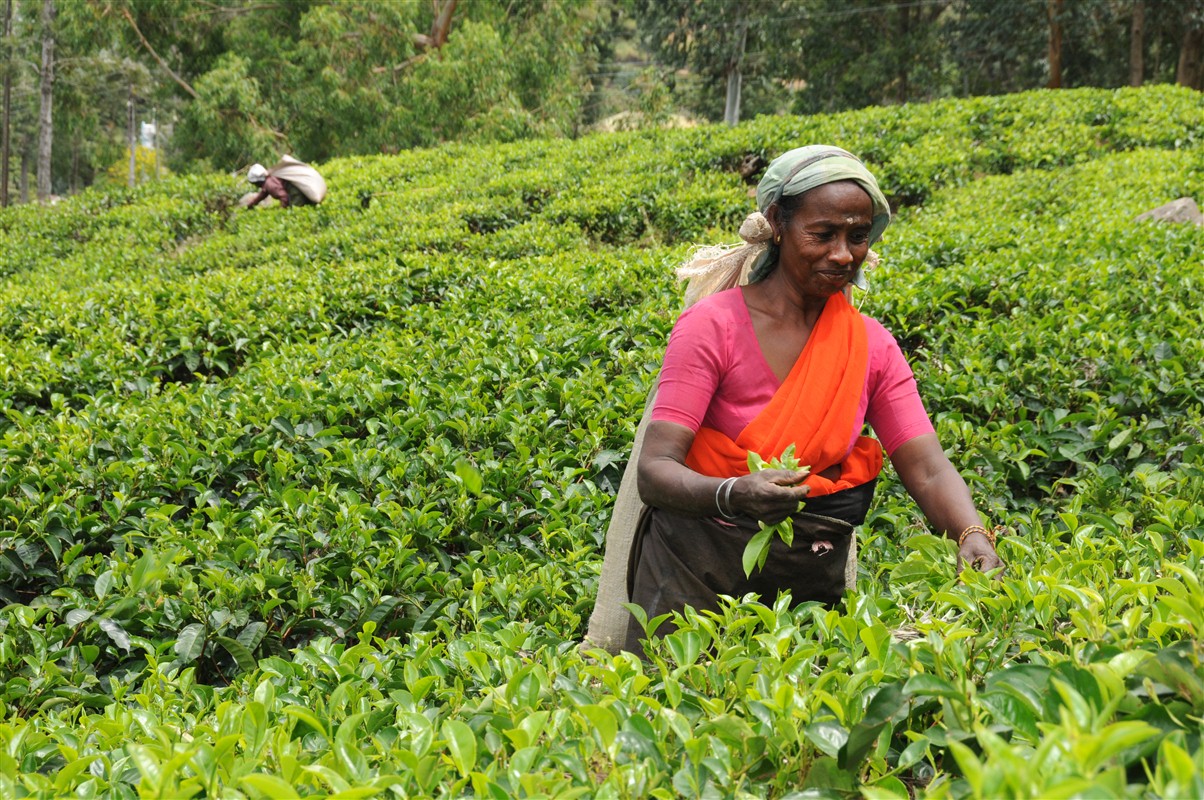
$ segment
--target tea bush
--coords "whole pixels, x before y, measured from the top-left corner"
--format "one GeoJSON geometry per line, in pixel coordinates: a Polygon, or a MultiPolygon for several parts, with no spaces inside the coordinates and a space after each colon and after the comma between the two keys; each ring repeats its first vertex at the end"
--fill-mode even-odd
{"type": "Polygon", "coordinates": [[[424,151],[322,164],[331,196],[318,208],[241,211],[233,178],[193,176],[0,213],[0,726],[0,793],[4,796],[278,797],[309,796],[873,797],[1198,796],[1203,793],[1204,407],[1199,386],[1202,229],[1133,222],[1145,209],[1198,190],[1204,170],[1199,94],[1170,86],[1137,90],[1042,92],[711,127],[424,151]],[[955,572],[952,545],[931,535],[888,468],[865,527],[858,584],[839,609],[733,597],[718,614],[685,614],[676,633],[651,643],[649,660],[578,649],[593,603],[611,503],[679,301],[671,270],[695,241],[729,241],[753,202],[735,169],[744,158],[825,140],[864,154],[899,212],[861,305],[901,339],[942,439],[983,509],[1012,529],[999,545],[1010,569],[999,579],[955,572]]]}

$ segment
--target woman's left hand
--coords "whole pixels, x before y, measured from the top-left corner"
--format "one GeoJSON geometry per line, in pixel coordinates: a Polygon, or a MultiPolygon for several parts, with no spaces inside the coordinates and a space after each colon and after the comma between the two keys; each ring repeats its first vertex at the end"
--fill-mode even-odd
{"type": "Polygon", "coordinates": [[[1003,562],[989,540],[982,532],[972,532],[965,538],[958,551],[958,568],[959,572],[967,566],[972,567],[978,571],[983,572],[1005,566],[1003,562]]]}

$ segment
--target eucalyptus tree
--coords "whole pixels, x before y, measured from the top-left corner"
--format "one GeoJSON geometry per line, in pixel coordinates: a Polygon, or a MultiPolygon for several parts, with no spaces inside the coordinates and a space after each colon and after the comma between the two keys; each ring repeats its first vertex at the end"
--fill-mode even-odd
{"type": "Polygon", "coordinates": [[[437,58],[422,59],[402,77],[386,133],[401,146],[430,145],[449,140],[500,141],[575,134],[583,123],[593,78],[589,75],[597,61],[595,45],[601,33],[611,25],[606,3],[564,3],[523,0],[508,2],[479,0],[456,26],[437,58]]]}
{"type": "Polygon", "coordinates": [[[884,3],[879,0],[778,0],[756,3],[721,0],[636,0],[634,10],[643,43],[664,63],[666,77],[693,111],[709,119],[736,122],[743,116],[784,111],[817,112],[920,99],[947,94],[947,70],[938,22],[953,0],[884,3]]]}
{"type": "Polygon", "coordinates": [[[73,53],[64,63],[63,85],[55,104],[66,113],[71,141],[63,160],[56,157],[56,172],[70,176],[68,183],[73,189],[106,174],[127,176],[137,156],[136,129],[144,118],[172,121],[183,105],[197,96],[190,82],[210,67],[224,50],[221,30],[249,4],[239,0],[75,0],[62,6],[61,40],[73,53]]]}
{"type": "Polygon", "coordinates": [[[1178,69],[1186,58],[1192,64],[1193,27],[1204,23],[1204,3],[1199,0],[1023,0],[912,0],[890,3],[879,0],[796,0],[781,24],[770,27],[776,36],[794,36],[795,45],[777,48],[784,58],[793,59],[799,88],[792,108],[805,113],[938,98],[1016,92],[1034,88],[1139,85],[1145,81],[1190,83],[1200,68],[1178,69]]]}
{"type": "Polygon", "coordinates": [[[55,42],[54,22],[56,14],[54,0],[43,0],[41,11],[41,58],[40,81],[40,104],[37,167],[37,194],[39,201],[46,201],[52,193],[51,168],[51,160],[53,144],[53,98],[55,42]]]}
{"type": "Polygon", "coordinates": [[[3,60],[0,64],[0,71],[2,71],[2,106],[0,106],[0,207],[6,207],[8,203],[10,144],[10,126],[12,79],[12,46],[11,42],[13,13],[13,0],[4,0],[4,8],[0,32],[2,36],[3,60]]]}
{"type": "Polygon", "coordinates": [[[12,161],[18,160],[17,187],[20,203],[29,199],[30,175],[35,169],[39,134],[40,56],[41,22],[39,0],[5,0],[5,27],[7,31],[3,41],[3,60],[0,64],[4,81],[3,113],[0,125],[4,130],[0,148],[5,151],[0,159],[3,163],[5,200],[12,203],[12,161]]]}
{"type": "Polygon", "coordinates": [[[55,26],[55,75],[53,99],[54,145],[51,162],[54,190],[73,192],[89,184],[119,162],[128,162],[137,150],[128,143],[137,125],[137,118],[160,102],[165,77],[150,68],[151,59],[125,40],[121,18],[96,13],[99,7],[91,3],[69,2],[58,5],[55,26]]]}
{"type": "Polygon", "coordinates": [[[231,4],[222,28],[222,53],[190,83],[197,93],[181,107],[177,153],[229,170],[288,151],[308,161],[348,154],[389,152],[454,140],[492,141],[575,134],[583,117],[597,32],[608,24],[607,3],[549,2],[542,0],[476,0],[471,3],[402,1],[351,3],[300,0],[284,4],[231,4]]]}
{"type": "Polygon", "coordinates": [[[145,63],[107,48],[94,53],[87,53],[64,61],[56,101],[62,120],[57,127],[64,144],[62,158],[55,158],[57,173],[72,192],[91,182],[124,158],[128,165],[132,164],[137,152],[136,140],[139,116],[146,111],[148,100],[153,97],[157,86],[150,68],[145,63]]]}
{"type": "Polygon", "coordinates": [[[757,3],[741,0],[635,0],[633,11],[641,40],[660,62],[665,70],[664,79],[669,82],[692,112],[709,119],[723,119],[730,124],[738,122],[747,98],[745,84],[775,78],[781,64],[774,51],[765,47],[774,27],[789,11],[792,4],[786,0],[772,0],[757,3]]]}
{"type": "Polygon", "coordinates": [[[791,106],[795,112],[814,113],[876,105],[928,100],[954,93],[943,28],[952,0],[884,3],[879,0],[796,0],[785,10],[779,23],[772,27],[781,43],[774,49],[796,83],[791,106]]]}
{"type": "Polygon", "coordinates": [[[1204,3],[1199,0],[1185,0],[1182,10],[1182,36],[1176,75],[1176,80],[1179,84],[1199,90],[1204,88],[1204,3]]]}

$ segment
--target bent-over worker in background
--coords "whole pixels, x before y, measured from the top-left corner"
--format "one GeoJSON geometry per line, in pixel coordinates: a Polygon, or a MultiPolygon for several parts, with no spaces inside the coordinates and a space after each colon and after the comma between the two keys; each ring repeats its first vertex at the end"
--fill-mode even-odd
{"type": "Polygon", "coordinates": [[[283,208],[320,204],[325,198],[327,190],[325,180],[313,167],[285,154],[276,165],[267,169],[261,164],[255,163],[248,169],[247,180],[259,188],[259,193],[246,195],[240,202],[249,209],[270,197],[275,198],[283,208]]]}
{"type": "MultiPolygon", "coordinates": [[[[719,596],[755,592],[770,603],[780,590],[789,590],[795,603],[813,600],[833,605],[844,595],[846,558],[854,528],[865,520],[885,453],[932,528],[958,542],[958,565],[988,570],[1003,566],[994,548],[994,533],[983,526],[965,481],[946,457],[919,395],[912,372],[893,336],[878,322],[857,312],[846,297],[851,283],[864,288],[862,266],[890,220],[889,207],[872,174],[854,155],[833,146],[807,146],[790,151],[771,162],[757,188],[757,209],[740,228],[745,247],[704,249],[678,273],[706,286],[676,322],[667,345],[651,419],[637,464],[639,493],[645,506],[631,549],[628,573],[629,596],[650,618],[688,606],[717,610],[719,596]],[[773,525],[792,516],[795,542],[789,548],[775,536],[765,567],[746,578],[741,554],[760,521],[773,525]],[[746,456],[752,451],[771,461],[793,443],[801,470],[771,469],[750,474],[746,456]],[[878,438],[861,435],[867,422],[878,438]]],[[[624,649],[640,654],[643,629],[632,616],[624,649]]]]}
{"type": "Polygon", "coordinates": [[[259,192],[249,199],[246,206],[252,208],[269,197],[274,198],[282,207],[299,206],[310,204],[309,200],[301,192],[294,189],[290,193],[291,184],[275,176],[269,174],[266,168],[257,163],[249,168],[247,176],[249,182],[259,188],[259,192]]]}

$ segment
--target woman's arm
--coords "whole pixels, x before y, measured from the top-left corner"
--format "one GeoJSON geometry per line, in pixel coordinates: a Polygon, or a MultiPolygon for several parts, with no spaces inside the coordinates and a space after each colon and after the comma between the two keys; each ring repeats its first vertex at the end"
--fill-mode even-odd
{"type": "MultiPolygon", "coordinates": [[[[904,486],[920,507],[931,526],[950,538],[955,539],[968,527],[982,524],[965,481],[947,458],[935,433],[919,435],[897,446],[890,459],[904,486]]],[[[958,549],[958,570],[968,565],[984,571],[1004,566],[987,537],[981,533],[971,533],[958,549]]]]}
{"type": "Polygon", "coordinates": [[[800,483],[810,474],[808,470],[766,470],[737,478],[731,487],[730,496],[725,489],[723,497],[726,501],[722,510],[717,506],[716,496],[724,481],[695,472],[684,464],[695,435],[691,429],[673,422],[652,421],[646,431],[637,467],[638,488],[641,499],[645,504],[685,516],[706,517],[742,514],[774,525],[797,511],[811,489],[800,483]]]}

